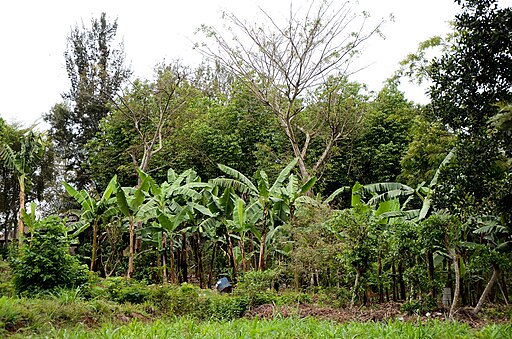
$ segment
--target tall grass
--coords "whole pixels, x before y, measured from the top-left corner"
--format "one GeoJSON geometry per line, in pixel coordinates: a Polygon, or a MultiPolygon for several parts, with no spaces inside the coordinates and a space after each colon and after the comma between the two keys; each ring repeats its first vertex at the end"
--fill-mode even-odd
{"type": "Polygon", "coordinates": [[[106,324],[99,328],[92,330],[81,327],[70,329],[56,329],[40,335],[39,338],[151,338],[293,338],[512,338],[512,325],[491,325],[481,329],[471,329],[468,325],[457,323],[442,323],[433,321],[421,326],[406,322],[395,321],[387,323],[356,323],[338,324],[328,321],[322,321],[311,318],[289,318],[269,320],[255,320],[241,319],[224,322],[200,321],[184,318],[177,318],[172,321],[157,321],[149,324],[138,321],[134,321],[122,326],[116,326],[112,324],[106,324]]]}

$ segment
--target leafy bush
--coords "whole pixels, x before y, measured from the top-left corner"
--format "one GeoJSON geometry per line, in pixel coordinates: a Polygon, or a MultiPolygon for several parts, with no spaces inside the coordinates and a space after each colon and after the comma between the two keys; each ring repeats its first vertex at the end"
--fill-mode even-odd
{"type": "Polygon", "coordinates": [[[438,309],[438,306],[436,300],[430,297],[425,297],[424,299],[418,300],[411,300],[404,303],[400,308],[400,312],[405,312],[409,314],[420,314],[438,309]]]}
{"type": "Polygon", "coordinates": [[[8,262],[1,259],[0,264],[0,296],[10,296],[14,295],[15,292],[14,287],[12,283],[12,274],[11,269],[8,262]]]}
{"type": "Polygon", "coordinates": [[[209,298],[208,309],[206,318],[212,320],[232,320],[240,318],[244,315],[249,306],[249,299],[245,297],[241,296],[221,295],[214,295],[209,298]]]}
{"type": "Polygon", "coordinates": [[[348,305],[350,301],[351,296],[351,292],[347,289],[343,287],[338,288],[331,288],[321,289],[317,294],[317,300],[318,304],[323,305],[327,305],[331,307],[338,308],[342,308],[348,305]]]}
{"type": "Polygon", "coordinates": [[[109,277],[104,280],[102,284],[104,287],[104,291],[108,299],[120,303],[124,303],[129,302],[135,304],[139,304],[144,302],[148,300],[150,296],[150,292],[145,284],[138,282],[135,280],[129,280],[122,277],[109,277]]]}
{"type": "Polygon", "coordinates": [[[236,291],[240,293],[259,293],[263,292],[272,291],[274,283],[278,281],[277,280],[280,273],[276,270],[267,270],[263,271],[252,271],[244,273],[241,277],[236,287],[236,291]]]}
{"type": "Polygon", "coordinates": [[[278,297],[277,304],[280,305],[301,304],[307,304],[312,302],[312,299],[310,295],[306,293],[290,292],[286,292],[278,297]]]}
{"type": "Polygon", "coordinates": [[[56,288],[63,288],[79,286],[87,281],[87,268],[79,263],[76,259],[68,253],[69,245],[66,227],[60,218],[53,216],[36,222],[35,226],[30,236],[25,239],[23,243],[17,250],[13,251],[11,262],[13,273],[13,281],[15,289],[18,293],[24,293],[30,295],[52,290],[56,288]]]}
{"type": "Polygon", "coordinates": [[[202,290],[198,287],[184,282],[181,286],[169,285],[158,285],[150,286],[151,294],[150,302],[164,313],[171,314],[175,316],[187,316],[198,319],[204,320],[208,319],[213,320],[230,320],[242,317],[245,312],[248,308],[250,299],[245,296],[239,296],[227,294],[220,294],[206,290],[202,290]]]}

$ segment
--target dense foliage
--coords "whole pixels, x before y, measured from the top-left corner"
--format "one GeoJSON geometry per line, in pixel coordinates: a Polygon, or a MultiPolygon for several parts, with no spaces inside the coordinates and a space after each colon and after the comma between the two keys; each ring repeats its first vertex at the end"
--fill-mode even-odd
{"type": "Polygon", "coordinates": [[[57,217],[48,217],[31,225],[32,229],[26,241],[22,244],[12,253],[13,281],[15,289],[19,293],[34,294],[59,288],[68,288],[78,286],[84,283],[87,279],[87,270],[79,263],[77,259],[68,253],[69,249],[69,242],[67,238],[67,230],[62,220],[57,217]]]}
{"type": "MultiPolygon", "coordinates": [[[[290,19],[290,30],[247,30],[249,40],[266,42],[257,49],[247,48],[239,65],[225,62],[240,51],[212,28],[203,28],[224,53],[214,54],[211,46],[202,50],[212,61],[193,70],[177,62],[157,65],[152,79],[136,79],[121,87],[129,72],[123,65],[122,49],[111,49],[118,23],[108,23],[105,15],[92,22],[92,29],[73,29],[66,58],[71,87],[63,103],[58,103],[46,117],[51,125],[49,136],[0,122],[0,189],[0,217],[6,246],[18,228],[18,247],[11,257],[15,292],[30,294],[83,284],[86,277],[80,262],[106,280],[86,282],[87,297],[134,303],[151,301],[173,310],[173,314],[204,315],[208,310],[222,315],[218,319],[234,319],[254,305],[279,302],[278,290],[294,290],[301,299],[311,298],[301,292],[313,292],[336,307],[400,301],[405,312],[416,313],[444,304],[454,317],[459,306],[472,306],[476,314],[485,302],[509,303],[512,278],[511,237],[512,168],[510,134],[512,8],[499,8],[497,0],[463,0],[441,56],[428,62],[423,75],[431,77],[430,104],[421,106],[408,101],[398,88],[398,79],[389,80],[378,93],[368,92],[363,84],[351,81],[345,67],[357,50],[357,46],[378,31],[360,32],[342,54],[335,47],[345,35],[343,19],[329,16],[324,31],[321,18],[290,19]],[[204,298],[199,288],[212,288],[219,277],[227,277],[237,287],[230,302],[204,298]],[[38,211],[55,215],[36,220],[35,204],[30,214],[25,211],[26,201],[38,200],[38,211]],[[282,41],[295,45],[309,60],[289,52],[282,41]],[[52,183],[56,168],[63,185],[52,183]],[[144,284],[163,284],[149,293],[144,284]],[[288,69],[275,53],[297,67],[288,69]],[[75,256],[67,253],[71,241],[75,256]],[[310,36],[298,33],[302,26],[310,36]],[[324,54],[314,49],[324,46],[324,54]]],[[[227,22],[241,29],[250,27],[231,14],[227,22]]],[[[332,13],[328,3],[322,1],[317,13],[332,13]]]]}

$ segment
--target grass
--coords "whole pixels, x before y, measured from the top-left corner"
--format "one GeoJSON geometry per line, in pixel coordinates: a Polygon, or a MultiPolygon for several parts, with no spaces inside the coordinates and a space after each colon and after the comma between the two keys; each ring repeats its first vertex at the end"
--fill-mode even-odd
{"type": "MultiPolygon", "coordinates": [[[[200,321],[182,317],[167,321],[160,320],[150,323],[146,323],[136,320],[123,325],[116,325],[112,323],[107,323],[96,329],[87,329],[82,324],[73,328],[59,329],[54,329],[29,337],[34,338],[159,338],[321,338],[512,338],[512,325],[490,325],[480,329],[472,329],[464,324],[433,321],[421,326],[406,322],[394,321],[386,323],[378,323],[374,322],[338,324],[328,321],[323,321],[312,318],[287,318],[270,320],[258,319],[240,319],[224,322],[200,321]]],[[[12,337],[25,337],[20,334],[12,337]]]]}

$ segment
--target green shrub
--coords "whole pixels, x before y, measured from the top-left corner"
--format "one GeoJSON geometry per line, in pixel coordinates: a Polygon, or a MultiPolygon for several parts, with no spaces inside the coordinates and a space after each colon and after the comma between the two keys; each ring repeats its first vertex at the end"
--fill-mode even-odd
{"type": "Polygon", "coordinates": [[[148,286],[151,292],[150,303],[157,307],[164,313],[175,316],[186,316],[198,319],[204,320],[208,319],[213,320],[230,320],[242,317],[245,312],[248,308],[250,303],[250,298],[243,296],[239,296],[227,294],[220,294],[206,290],[202,290],[198,287],[184,282],[181,286],[171,285],[158,285],[148,286]]]}
{"type": "Polygon", "coordinates": [[[338,288],[331,288],[321,289],[317,294],[317,301],[319,305],[326,305],[335,308],[342,308],[346,306],[350,301],[351,296],[351,292],[345,288],[342,287],[338,288]]]}
{"type": "Polygon", "coordinates": [[[207,311],[206,318],[210,320],[216,320],[220,321],[225,320],[232,320],[240,318],[244,315],[249,306],[249,299],[245,297],[241,296],[221,295],[212,295],[209,299],[208,307],[207,311]]]}
{"type": "Polygon", "coordinates": [[[435,299],[428,297],[423,298],[425,299],[417,300],[412,300],[408,301],[401,305],[400,310],[401,312],[405,312],[409,314],[421,314],[426,312],[435,310],[439,307],[435,299]]]}
{"type": "Polygon", "coordinates": [[[14,295],[15,291],[14,286],[12,282],[12,272],[8,262],[4,260],[0,260],[0,296],[10,296],[14,295]]]}
{"type": "Polygon", "coordinates": [[[87,268],[79,263],[74,257],[69,254],[69,244],[66,226],[60,218],[53,216],[36,222],[34,229],[19,248],[12,253],[11,263],[13,274],[13,282],[16,292],[31,295],[52,290],[56,288],[66,288],[79,286],[87,281],[87,268]]]}
{"type": "Polygon", "coordinates": [[[312,299],[310,295],[306,293],[292,292],[286,292],[278,297],[277,302],[278,305],[304,304],[307,304],[312,303],[312,299]]]}
{"type": "Polygon", "coordinates": [[[234,290],[233,295],[247,298],[249,307],[255,307],[263,304],[276,303],[278,300],[278,296],[276,291],[272,289],[273,284],[277,281],[279,274],[277,270],[268,270],[264,271],[252,271],[244,273],[239,282],[234,290]]]}
{"type": "Polygon", "coordinates": [[[138,304],[142,303],[148,300],[151,294],[146,285],[135,280],[129,280],[122,277],[109,277],[103,281],[103,285],[108,299],[120,303],[128,303],[138,304]]]}
{"type": "Polygon", "coordinates": [[[169,312],[174,315],[179,316],[187,315],[196,318],[203,319],[207,317],[208,299],[205,291],[196,286],[186,283],[184,283],[177,288],[170,290],[168,294],[169,300],[169,312]]]}
{"type": "Polygon", "coordinates": [[[241,277],[236,287],[236,291],[240,293],[259,293],[263,292],[272,291],[273,285],[277,280],[279,276],[279,272],[276,270],[266,270],[264,271],[252,271],[244,273],[241,277]]]}

